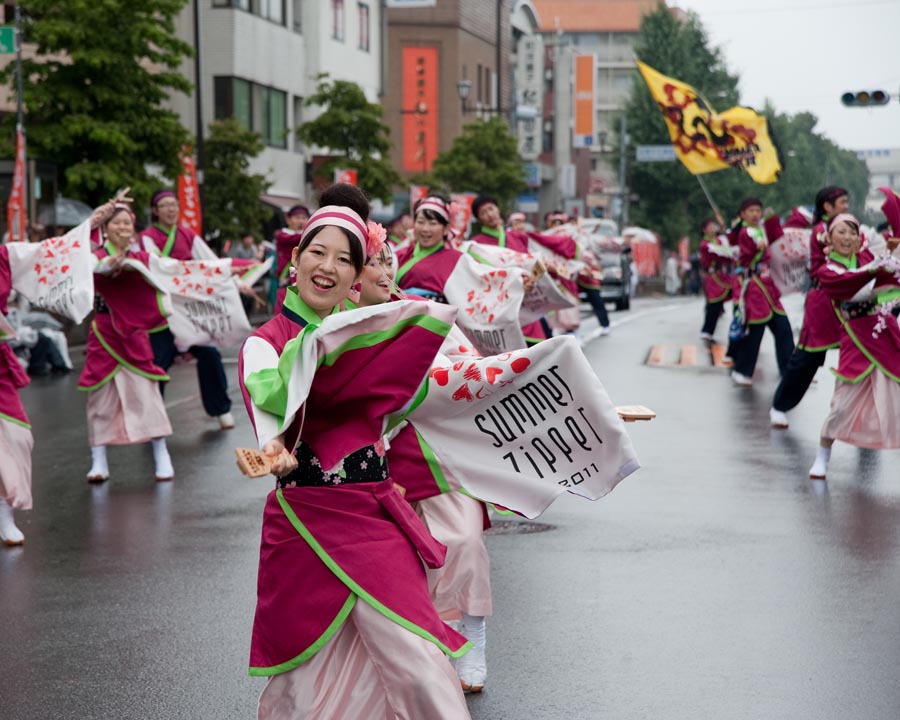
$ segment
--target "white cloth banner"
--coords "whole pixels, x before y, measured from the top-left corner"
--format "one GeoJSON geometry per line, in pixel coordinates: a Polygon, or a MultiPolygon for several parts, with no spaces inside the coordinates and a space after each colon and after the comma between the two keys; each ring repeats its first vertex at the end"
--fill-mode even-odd
{"type": "Polygon", "coordinates": [[[463,254],[445,284],[444,294],[449,304],[459,308],[457,323],[481,355],[492,355],[526,347],[525,339],[520,326],[520,308],[524,294],[522,275],[515,269],[509,270],[479,263],[469,255],[463,254]]]}
{"type": "Polygon", "coordinates": [[[439,458],[440,463],[474,496],[516,511],[528,517],[536,517],[564,491],[594,500],[610,492],[618,483],[640,467],[625,426],[574,338],[559,336],[526,350],[466,361],[435,361],[425,399],[407,418],[439,458]]]}
{"type": "MultiPolygon", "coordinates": [[[[519,321],[522,326],[533,323],[552,311],[578,306],[578,301],[572,295],[560,287],[546,272],[539,279],[531,293],[525,294],[521,304],[519,321]]],[[[470,242],[465,242],[459,250],[496,267],[509,268],[517,268],[529,274],[538,258],[535,254],[522,253],[502,247],[470,242]]],[[[547,254],[562,262],[566,262],[561,257],[547,251],[547,254]]]]}
{"type": "Polygon", "coordinates": [[[231,259],[181,261],[150,254],[151,272],[157,281],[157,285],[165,290],[172,298],[172,313],[168,321],[179,351],[185,351],[192,346],[214,346],[225,348],[243,341],[252,331],[243,308],[236,284],[231,275],[231,259]]]}
{"type": "Polygon", "coordinates": [[[79,323],[93,310],[94,294],[93,271],[95,260],[90,247],[90,224],[87,220],[61,237],[50,238],[39,243],[14,242],[7,244],[13,288],[30,301],[35,308],[51,311],[79,323]]]}
{"type": "Polygon", "coordinates": [[[809,275],[808,269],[810,229],[784,228],[784,235],[770,246],[770,271],[772,278],[782,295],[798,292],[803,292],[806,288],[809,275]]]}

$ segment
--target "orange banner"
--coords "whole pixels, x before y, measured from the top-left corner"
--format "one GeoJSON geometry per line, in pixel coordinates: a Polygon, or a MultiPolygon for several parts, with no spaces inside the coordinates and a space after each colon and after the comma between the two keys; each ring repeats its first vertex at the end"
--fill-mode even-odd
{"type": "Polygon", "coordinates": [[[7,207],[8,241],[27,241],[27,220],[25,198],[25,158],[24,137],[21,130],[17,130],[17,146],[12,185],[7,207]]]}
{"type": "Polygon", "coordinates": [[[202,216],[199,189],[197,179],[195,162],[190,147],[186,146],[182,148],[181,157],[183,171],[178,180],[179,225],[191,229],[197,236],[202,236],[202,216]]]}
{"type": "Polygon", "coordinates": [[[579,55],[574,58],[574,130],[573,147],[588,147],[593,145],[595,104],[594,99],[595,67],[595,55],[579,55]]]}
{"type": "Polygon", "coordinates": [[[404,171],[415,172],[427,172],[431,170],[433,161],[438,153],[438,49],[434,47],[407,46],[402,49],[402,104],[401,111],[403,115],[402,132],[402,166],[404,171]]]}

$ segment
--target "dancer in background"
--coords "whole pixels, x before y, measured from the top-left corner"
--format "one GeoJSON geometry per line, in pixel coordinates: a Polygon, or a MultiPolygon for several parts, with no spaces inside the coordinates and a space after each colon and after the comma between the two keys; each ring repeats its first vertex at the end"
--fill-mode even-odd
{"type": "Polygon", "coordinates": [[[825,251],[826,227],[830,219],[847,211],[849,204],[848,190],[837,186],[827,186],[818,192],[815,199],[814,223],[809,240],[809,262],[810,286],[805,297],[803,322],[798,343],[791,356],[786,369],[775,393],[770,411],[770,421],[773,427],[785,429],[790,425],[786,413],[798,405],[807,391],[819,368],[824,365],[827,350],[837,348],[840,344],[841,324],[832,306],[831,300],[819,285],[818,272],[829,261],[825,251]]]}
{"type": "Polygon", "coordinates": [[[744,309],[744,321],[747,325],[747,334],[738,344],[734,367],[731,376],[736,385],[744,387],[752,386],[752,380],[764,331],[767,326],[773,334],[779,373],[784,376],[794,343],[791,327],[780,301],[780,293],[769,272],[769,242],[762,224],[763,210],[761,201],[755,198],[748,198],[741,203],[740,210],[741,224],[735,235],[739,253],[738,264],[743,274],[740,302],[744,309]]]}
{"type": "Polygon", "coordinates": [[[397,250],[396,259],[398,268],[395,279],[397,285],[407,293],[446,302],[443,294],[445,285],[463,254],[449,245],[450,200],[441,195],[433,194],[417,202],[414,213],[413,232],[413,242],[397,250]]]}
{"type": "MultiPolygon", "coordinates": [[[[900,263],[890,256],[875,262],[870,251],[860,249],[860,225],[854,216],[842,212],[829,221],[826,242],[832,251],[818,273],[819,285],[839,313],[842,329],[839,361],[830,411],[820,432],[820,446],[809,476],[814,479],[826,479],[834,440],[839,440],[858,447],[873,449],[900,448],[900,328],[893,310],[900,305],[900,263]]],[[[886,246],[892,252],[900,243],[900,238],[889,238],[886,246]]]]}
{"type": "Polygon", "coordinates": [[[290,271],[291,267],[290,261],[293,250],[297,245],[303,230],[309,219],[310,211],[305,205],[295,204],[287,211],[286,216],[288,227],[277,230],[274,236],[274,241],[276,249],[275,277],[277,278],[277,287],[274,314],[278,313],[283,302],[286,289],[291,285],[290,271]]]}
{"type": "Polygon", "coordinates": [[[709,218],[701,222],[701,233],[702,237],[699,248],[701,266],[705,276],[704,289],[706,300],[705,317],[700,336],[702,340],[713,341],[718,320],[724,312],[725,303],[732,297],[732,278],[734,270],[734,255],[726,237],[720,234],[721,230],[716,220],[709,218]]]}
{"type": "Polygon", "coordinates": [[[158,384],[170,380],[165,371],[154,363],[154,356],[148,332],[167,326],[159,291],[133,266],[124,263],[127,258],[149,269],[148,253],[139,249],[136,243],[134,217],[129,205],[120,203],[108,208],[107,215],[100,223],[103,245],[93,253],[98,260],[95,269],[95,314],[89,328],[86,361],[79,380],[79,389],[88,393],[87,408],[87,425],[93,463],[87,475],[88,483],[102,483],[110,477],[106,446],[150,442],[153,450],[155,476],[157,481],[172,481],[174,472],[165,438],[173,433],[158,384]]]}
{"type": "MultiPolygon", "coordinates": [[[[0,341],[0,459],[0,539],[8,546],[24,545],[25,536],[15,524],[13,509],[27,510],[32,508],[32,459],[33,439],[30,422],[19,395],[19,390],[29,384],[30,380],[8,342],[0,341]]],[[[6,315],[12,287],[12,282],[7,245],[1,244],[0,249],[0,314],[6,315]]]]}
{"type": "MultiPolygon", "coordinates": [[[[524,233],[513,230],[506,232],[498,202],[494,197],[480,194],[472,203],[473,226],[471,240],[478,243],[506,248],[522,253],[529,253],[529,239],[532,239],[556,254],[568,259],[574,259],[580,257],[580,249],[574,239],[565,235],[549,235],[534,233],[524,233]]],[[[527,344],[533,345],[550,336],[547,331],[546,320],[542,319],[528,324],[522,328],[527,344]]],[[[526,293],[531,289],[526,284],[526,293]]]]}
{"type": "MultiPolygon", "coordinates": [[[[142,231],[141,236],[146,249],[158,251],[162,256],[182,260],[193,260],[215,259],[215,255],[202,239],[186,228],[178,226],[179,206],[176,194],[169,190],[160,190],[154,194],[151,200],[151,212],[154,224],[142,231]]],[[[208,415],[217,419],[221,430],[234,428],[234,419],[231,413],[231,400],[228,395],[227,379],[219,350],[211,346],[191,346],[188,351],[197,361],[197,372],[203,406],[208,415]]],[[[154,353],[154,364],[161,368],[167,373],[177,354],[174,337],[167,325],[149,334],[154,353]]]]}
{"type": "MultiPolygon", "coordinates": [[[[434,538],[448,547],[443,567],[426,570],[432,599],[443,620],[461,620],[462,633],[473,643],[473,648],[457,661],[456,669],[463,689],[469,692],[483,692],[487,678],[486,655],[486,617],[493,614],[489,559],[482,532],[490,526],[485,504],[460,492],[449,492],[417,501],[416,508],[434,538]]],[[[415,250],[401,250],[401,255],[408,258],[424,244],[425,248],[440,247],[448,239],[450,218],[449,203],[443,196],[432,195],[418,202],[414,212],[415,250]]],[[[360,307],[389,302],[394,273],[390,255],[381,255],[368,259],[360,279],[360,307]]],[[[406,269],[403,276],[418,285],[425,285],[439,296],[443,296],[443,287],[438,270],[450,268],[447,277],[455,265],[454,254],[459,255],[458,251],[444,247],[445,261],[433,260],[431,270],[427,260],[410,266],[407,261],[400,266],[406,269]]],[[[399,484],[404,485],[405,477],[395,477],[399,484]]],[[[391,252],[386,245],[384,252],[391,252]]]]}
{"type": "MultiPolygon", "coordinates": [[[[458,679],[444,653],[460,655],[469,647],[464,638],[441,622],[431,602],[419,553],[435,554],[439,548],[392,484],[383,447],[376,443],[350,453],[334,467],[324,467],[306,440],[307,426],[281,402],[288,395],[280,360],[299,346],[303,333],[319,326],[345,299],[364,268],[370,238],[366,222],[370,205],[361,191],[351,185],[334,185],[322,194],[321,208],[312,215],[291,261],[296,270],[296,285],[288,289],[281,313],[253,333],[241,349],[239,372],[245,403],[264,453],[272,459],[278,488],[269,495],[263,520],[257,604],[251,652],[251,674],[271,677],[260,696],[258,717],[356,720],[389,717],[465,720],[469,715],[458,679]]],[[[411,356],[407,364],[378,370],[396,375],[398,387],[411,378],[411,356]]],[[[366,383],[373,369],[360,367],[352,383],[366,383]]],[[[423,377],[428,369],[422,354],[413,375],[423,377]]]]}

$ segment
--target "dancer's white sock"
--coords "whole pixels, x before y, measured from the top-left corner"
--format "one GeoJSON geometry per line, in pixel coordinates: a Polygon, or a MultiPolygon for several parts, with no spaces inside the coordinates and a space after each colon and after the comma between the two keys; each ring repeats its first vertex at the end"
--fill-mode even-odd
{"type": "Polygon", "coordinates": [[[473,643],[473,648],[458,660],[457,671],[462,682],[470,686],[484,686],[487,672],[486,667],[486,624],[484,616],[475,616],[462,613],[462,634],[473,643]]]}
{"type": "Polygon", "coordinates": [[[13,509],[5,498],[0,498],[0,540],[9,545],[21,545],[24,541],[24,535],[15,524],[13,514],[13,509]]]}
{"type": "Polygon", "coordinates": [[[832,448],[820,446],[814,463],[809,472],[809,477],[819,479],[827,477],[827,471],[830,460],[832,448]]]}
{"type": "Polygon", "coordinates": [[[165,438],[152,439],[152,445],[155,468],[155,475],[158,480],[171,480],[174,476],[174,471],[168,451],[165,438]]]}
{"type": "Polygon", "coordinates": [[[106,446],[91,446],[92,464],[87,476],[89,480],[96,480],[107,479],[109,475],[106,450],[106,446]]]}

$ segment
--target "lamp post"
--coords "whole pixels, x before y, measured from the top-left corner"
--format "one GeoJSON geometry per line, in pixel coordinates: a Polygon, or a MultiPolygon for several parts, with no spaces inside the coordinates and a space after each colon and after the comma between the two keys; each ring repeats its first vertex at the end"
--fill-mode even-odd
{"type": "Polygon", "coordinates": [[[461,112],[464,116],[468,112],[467,103],[466,105],[472,86],[472,82],[467,79],[461,79],[457,84],[458,95],[461,102],[461,112]]]}

